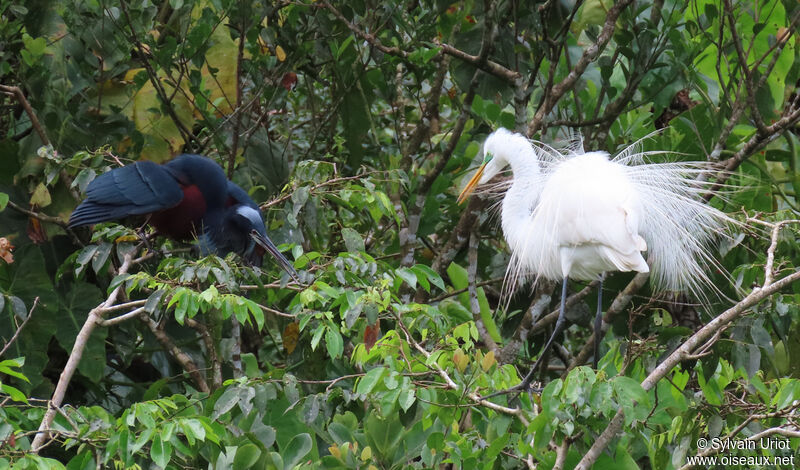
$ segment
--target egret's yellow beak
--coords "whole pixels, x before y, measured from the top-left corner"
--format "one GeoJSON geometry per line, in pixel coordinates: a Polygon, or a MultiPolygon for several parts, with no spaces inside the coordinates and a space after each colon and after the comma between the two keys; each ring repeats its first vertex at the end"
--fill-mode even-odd
{"type": "Polygon", "coordinates": [[[470,195],[474,190],[481,178],[486,167],[487,163],[483,163],[478,169],[459,195],[457,202],[459,204],[463,203],[470,195]]]}

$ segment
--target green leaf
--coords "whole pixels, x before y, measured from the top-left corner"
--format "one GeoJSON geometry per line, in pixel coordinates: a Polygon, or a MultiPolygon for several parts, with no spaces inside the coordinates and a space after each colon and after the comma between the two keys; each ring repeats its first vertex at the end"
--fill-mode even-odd
{"type": "Polygon", "coordinates": [[[612,381],[612,385],[617,397],[618,403],[622,406],[625,413],[625,419],[626,425],[630,425],[634,419],[644,419],[648,414],[650,407],[648,396],[646,392],[638,381],[625,376],[617,376],[612,381]]]}
{"type": "Polygon", "coordinates": [[[232,409],[239,401],[239,387],[233,386],[227,389],[217,400],[214,405],[214,410],[211,417],[215,420],[232,409]]]}
{"type": "Polygon", "coordinates": [[[85,168],[80,171],[73,181],[71,187],[73,188],[77,187],[81,193],[85,193],[86,188],[91,181],[95,179],[96,175],[96,171],[90,168],[85,168]]]}
{"type": "Polygon", "coordinates": [[[447,273],[450,280],[452,284],[455,289],[464,289],[468,287],[468,273],[466,269],[455,263],[451,262],[447,269],[447,273]]]}
{"type": "Polygon", "coordinates": [[[416,400],[415,390],[410,385],[402,389],[398,398],[398,403],[404,411],[408,411],[416,400]]]}
{"type": "Polygon", "coordinates": [[[405,281],[412,289],[416,287],[417,281],[417,275],[412,271],[408,268],[402,268],[395,270],[396,275],[405,281]]]}
{"type": "Polygon", "coordinates": [[[416,264],[413,269],[418,273],[422,272],[431,283],[443,291],[445,289],[445,285],[443,280],[439,274],[433,271],[428,265],[416,264]]]}
{"type": "Polygon", "coordinates": [[[254,444],[247,443],[237,448],[232,467],[235,470],[246,470],[251,468],[259,459],[261,455],[261,450],[254,444]]]}
{"type": "Polygon", "coordinates": [[[154,463],[162,468],[166,467],[169,462],[171,457],[172,447],[170,443],[163,441],[161,435],[156,434],[150,449],[150,455],[154,463]]]}
{"type": "Polygon", "coordinates": [[[28,403],[27,397],[23,392],[16,388],[12,386],[6,384],[0,383],[0,390],[4,393],[8,394],[11,399],[18,402],[28,403]]]}
{"type": "Polygon", "coordinates": [[[343,339],[340,333],[333,328],[329,327],[326,332],[325,337],[327,350],[329,355],[333,359],[339,358],[343,352],[343,339]]]}
{"type": "Polygon", "coordinates": [[[353,430],[348,427],[344,424],[340,422],[332,422],[328,427],[328,432],[334,440],[334,441],[338,446],[346,442],[355,442],[355,438],[353,434],[353,430]]]}
{"type": "Polygon", "coordinates": [[[370,413],[364,425],[365,434],[370,445],[378,454],[385,458],[393,455],[396,448],[403,437],[403,427],[396,414],[383,418],[376,413],[370,413]]]}
{"type": "Polygon", "coordinates": [[[772,403],[776,410],[780,410],[790,405],[800,397],[800,382],[796,379],[781,379],[781,386],[772,401],[772,403]]]}
{"type": "Polygon", "coordinates": [[[92,268],[94,272],[99,274],[100,272],[105,266],[113,247],[111,243],[105,242],[99,245],[97,249],[94,253],[92,261],[92,268]]]}
{"type": "Polygon", "coordinates": [[[0,193],[0,211],[4,210],[9,200],[9,198],[8,194],[1,192],[0,193]]]}
{"type": "Polygon", "coordinates": [[[312,441],[311,436],[307,433],[303,433],[295,436],[286,446],[282,451],[282,455],[284,463],[284,470],[291,470],[309,453],[312,447],[312,441]]]}
{"type": "Polygon", "coordinates": [[[66,466],[66,470],[90,470],[96,468],[94,457],[92,451],[87,449],[86,451],[80,452],[69,461],[66,466]]]}
{"type": "Polygon", "coordinates": [[[144,307],[144,310],[149,313],[155,313],[157,308],[161,305],[161,301],[166,291],[165,289],[158,289],[148,296],[147,300],[144,307]]]}
{"type": "Polygon", "coordinates": [[[368,371],[365,376],[360,379],[358,384],[356,388],[356,393],[363,395],[370,393],[383,376],[387,369],[383,367],[377,367],[368,371]]]}
{"type": "Polygon", "coordinates": [[[206,434],[206,429],[200,421],[196,419],[187,419],[182,421],[182,426],[185,434],[189,435],[190,433],[197,441],[204,441],[206,434]]]}
{"type": "Polygon", "coordinates": [[[30,199],[30,204],[37,206],[41,208],[49,206],[52,202],[51,194],[47,188],[44,183],[40,183],[36,188],[33,193],[30,199]]]}
{"type": "Polygon", "coordinates": [[[23,374],[15,370],[16,369],[21,368],[24,364],[24,357],[15,359],[0,361],[0,372],[17,378],[26,382],[30,383],[27,377],[23,374]]]}
{"type": "Polygon", "coordinates": [[[262,330],[264,325],[265,319],[264,313],[261,308],[258,304],[248,299],[244,299],[244,301],[247,306],[248,310],[252,316],[256,324],[258,331],[262,330]]]}
{"type": "Polygon", "coordinates": [[[363,239],[359,233],[355,230],[348,227],[344,227],[341,232],[345,243],[346,248],[349,252],[353,253],[365,251],[365,243],[363,239]]]}

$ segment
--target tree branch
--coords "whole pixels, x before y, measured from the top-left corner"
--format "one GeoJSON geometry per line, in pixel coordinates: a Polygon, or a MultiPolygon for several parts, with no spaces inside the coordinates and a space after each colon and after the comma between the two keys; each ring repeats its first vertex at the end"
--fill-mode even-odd
{"type": "Polygon", "coordinates": [[[530,138],[540,129],[545,116],[550,113],[555,105],[566,92],[573,87],[590,63],[596,59],[605,47],[613,35],[615,28],[616,22],[621,13],[634,0],[622,0],[613,5],[608,11],[605,22],[596,42],[587,48],[573,68],[563,80],[551,88],[551,92],[539,108],[528,126],[527,134],[530,138]]]}
{"type": "MultiPolygon", "coordinates": [[[[31,445],[32,452],[37,453],[48,438],[47,429],[51,428],[54,419],[64,399],[67,388],[79,364],[89,339],[95,328],[99,326],[107,309],[115,303],[122,290],[123,284],[119,284],[111,293],[105,301],[90,311],[87,318],[78,334],[67,362],[61,374],[52,397],[48,403],[48,408],[43,418],[37,433],[31,445]]],[[[124,260],[118,271],[118,275],[126,274],[132,263],[132,253],[124,255],[124,260]]]]}
{"type": "Polygon", "coordinates": [[[159,325],[145,312],[141,312],[139,318],[149,329],[159,342],[192,378],[202,392],[210,393],[210,388],[192,358],[178,347],[159,325]]]}
{"type": "MultiPolygon", "coordinates": [[[[743,315],[752,307],[768,297],[800,279],[800,269],[772,283],[768,283],[766,278],[763,287],[753,289],[744,299],[718,316],[699,330],[674,351],[650,373],[641,385],[645,391],[649,391],[677,365],[688,358],[720,330],[726,327],[743,315]]],[[[624,419],[624,411],[620,409],[603,432],[575,468],[579,470],[588,470],[607,446],[621,430],[624,419]]],[[[778,232],[773,230],[773,241],[777,238],[778,232]]]]}

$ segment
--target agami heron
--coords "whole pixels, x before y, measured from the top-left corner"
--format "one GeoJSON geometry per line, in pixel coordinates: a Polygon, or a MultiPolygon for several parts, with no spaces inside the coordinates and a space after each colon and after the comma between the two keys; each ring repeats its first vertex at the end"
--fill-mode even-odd
{"type": "Polygon", "coordinates": [[[503,233],[511,252],[506,282],[513,287],[521,278],[563,280],[559,315],[554,330],[538,359],[524,379],[515,389],[520,390],[528,387],[535,371],[564,326],[567,279],[600,280],[597,311],[594,323],[594,365],[597,366],[602,318],[602,279],[607,271],[625,271],[650,272],[654,288],[670,290],[688,289],[700,295],[703,286],[711,284],[706,272],[708,265],[717,265],[710,252],[710,245],[731,221],[725,214],[705,203],[702,197],[708,187],[695,177],[706,168],[699,162],[646,163],[645,158],[652,153],[638,151],[634,144],[611,160],[606,152],[584,152],[581,147],[561,151],[542,145],[536,147],[524,136],[501,128],[489,135],[484,143],[482,164],[460,194],[458,202],[463,202],[479,184],[484,184],[507,166],[511,167],[513,180],[503,199],[501,216],[503,233]],[[646,251],[652,261],[649,266],[643,255],[646,251]]]}
{"type": "Polygon", "coordinates": [[[234,251],[250,264],[260,265],[265,251],[270,253],[284,270],[297,280],[297,275],[291,264],[280,252],[267,235],[263,219],[257,205],[242,188],[227,179],[221,167],[211,159],[199,155],[183,154],[162,165],[147,161],[141,161],[112,170],[99,176],[89,184],[86,191],[87,197],[73,212],[69,221],[70,227],[87,225],[139,215],[148,215],[148,221],[159,233],[175,240],[184,241],[197,238],[201,254],[215,253],[222,256],[234,251]]]}

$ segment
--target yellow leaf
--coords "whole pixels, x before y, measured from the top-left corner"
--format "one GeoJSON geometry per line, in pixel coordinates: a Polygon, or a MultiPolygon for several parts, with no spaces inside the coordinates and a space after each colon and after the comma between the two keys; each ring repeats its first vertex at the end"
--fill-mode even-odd
{"type": "Polygon", "coordinates": [[[125,235],[118,237],[114,240],[116,242],[114,243],[131,242],[135,242],[139,240],[139,239],[140,238],[135,235],[125,235]]]}
{"type": "Polygon", "coordinates": [[[361,454],[361,460],[364,461],[370,460],[372,456],[372,452],[370,447],[368,446],[363,449],[363,450],[361,454]]]}
{"type": "Polygon", "coordinates": [[[463,373],[468,363],[468,359],[461,348],[457,348],[453,355],[453,361],[458,371],[463,373]]]}
{"type": "Polygon", "coordinates": [[[329,451],[332,456],[338,459],[341,459],[341,452],[339,448],[337,446],[333,445],[328,448],[329,451]]]}
{"type": "Polygon", "coordinates": [[[285,349],[288,354],[292,354],[297,345],[299,336],[299,326],[297,322],[294,322],[287,325],[282,335],[283,343],[285,349]]]}
{"type": "Polygon", "coordinates": [[[279,61],[282,62],[286,60],[286,54],[283,48],[279,45],[275,47],[276,52],[276,56],[279,61]]]}
{"type": "Polygon", "coordinates": [[[260,36],[257,38],[257,42],[259,46],[261,53],[267,55],[270,53],[268,45],[265,40],[261,37],[260,36]]]}
{"type": "Polygon", "coordinates": [[[30,204],[37,206],[41,208],[49,206],[52,202],[50,194],[48,190],[44,184],[40,183],[35,190],[30,200],[30,204]]]}
{"type": "Polygon", "coordinates": [[[484,372],[488,372],[490,368],[496,364],[495,355],[493,350],[490,350],[483,358],[481,361],[481,366],[484,372]]]}

